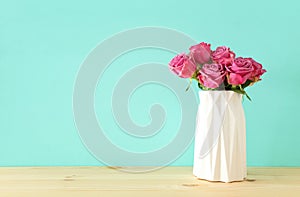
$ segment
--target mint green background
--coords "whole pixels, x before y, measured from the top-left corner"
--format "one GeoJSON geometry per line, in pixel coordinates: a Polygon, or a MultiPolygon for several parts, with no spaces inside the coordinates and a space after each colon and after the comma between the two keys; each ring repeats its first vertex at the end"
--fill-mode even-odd
{"type": "MultiPolygon", "coordinates": [[[[252,166],[300,166],[300,129],[299,125],[300,111],[299,99],[300,95],[299,83],[300,66],[299,62],[300,52],[299,48],[300,38],[300,4],[297,0],[273,1],[262,1],[258,0],[246,1],[198,1],[172,1],[168,0],[134,1],[54,1],[0,1],[0,148],[0,166],[49,165],[102,165],[85,148],[81,142],[74,124],[72,110],[72,94],[74,81],[80,65],[89,52],[101,41],[120,31],[141,26],[161,26],[175,29],[183,32],[197,40],[210,42],[213,48],[219,45],[227,45],[240,56],[251,56],[263,64],[268,71],[265,75],[263,81],[247,90],[254,102],[244,101],[247,123],[247,165],[252,166]]],[[[173,54],[158,49],[132,52],[112,65],[111,69],[115,69],[119,61],[126,65],[146,62],[150,60],[168,62],[173,54]]],[[[169,142],[178,125],[170,124],[178,119],[180,112],[178,108],[176,113],[168,113],[169,129],[157,143],[138,144],[128,143],[115,138],[114,142],[130,150],[151,150],[169,142]]],[[[148,86],[136,92],[136,97],[132,98],[130,111],[134,120],[141,124],[145,124],[150,120],[139,110],[143,105],[143,95],[147,95],[147,104],[153,100],[147,91],[162,91],[160,86],[148,86]]],[[[172,165],[192,165],[193,145],[172,165]]],[[[167,91],[160,102],[165,104],[167,109],[179,103],[167,91]]],[[[104,78],[111,79],[117,73],[111,72],[104,78]]],[[[99,100],[95,107],[103,105],[99,100]]],[[[110,122],[105,122],[103,126],[108,127],[110,122]]],[[[111,86],[103,85],[104,89],[111,86]]],[[[97,107],[97,114],[101,113],[97,107]]]]}

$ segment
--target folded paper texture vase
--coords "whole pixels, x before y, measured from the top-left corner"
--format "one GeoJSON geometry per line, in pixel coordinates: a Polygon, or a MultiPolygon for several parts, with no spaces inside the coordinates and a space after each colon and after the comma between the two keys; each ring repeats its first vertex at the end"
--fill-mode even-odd
{"type": "Polygon", "coordinates": [[[244,112],[242,104],[242,95],[231,91],[199,91],[200,105],[199,103],[198,112],[196,120],[195,145],[194,150],[194,158],[193,173],[197,178],[213,181],[231,182],[244,180],[247,174],[246,161],[246,133],[244,112]]]}

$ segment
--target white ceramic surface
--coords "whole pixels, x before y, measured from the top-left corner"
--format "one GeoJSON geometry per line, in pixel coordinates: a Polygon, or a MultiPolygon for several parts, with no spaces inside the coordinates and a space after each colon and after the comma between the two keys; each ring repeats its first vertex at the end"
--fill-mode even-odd
{"type": "Polygon", "coordinates": [[[196,120],[195,145],[194,150],[194,160],[193,173],[197,178],[213,181],[231,182],[236,181],[240,181],[246,178],[247,173],[246,162],[246,133],[244,112],[242,104],[242,95],[231,91],[199,91],[200,105],[199,103],[198,112],[196,120]]]}

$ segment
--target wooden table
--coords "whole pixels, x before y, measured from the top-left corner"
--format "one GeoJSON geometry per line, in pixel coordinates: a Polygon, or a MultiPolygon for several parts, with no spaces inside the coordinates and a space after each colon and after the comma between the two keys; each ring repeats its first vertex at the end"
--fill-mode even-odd
{"type": "Polygon", "coordinates": [[[261,196],[266,197],[270,196],[275,197],[280,196],[293,197],[300,197],[300,168],[248,168],[248,181],[230,183],[210,182],[198,180],[193,176],[191,167],[168,167],[148,173],[126,173],[114,168],[106,167],[2,167],[0,170],[0,196],[3,197],[14,196],[12,197],[23,196],[51,197],[68,196],[76,197],[79,196],[101,196],[105,197],[116,196],[137,196],[141,197],[182,196],[186,197],[195,196],[199,197],[203,196],[207,197],[214,196],[220,197],[225,196],[247,196],[261,196]]]}

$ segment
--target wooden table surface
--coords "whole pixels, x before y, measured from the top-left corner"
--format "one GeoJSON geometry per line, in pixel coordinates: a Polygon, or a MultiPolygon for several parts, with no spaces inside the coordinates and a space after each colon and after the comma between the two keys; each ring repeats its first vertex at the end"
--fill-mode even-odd
{"type": "Polygon", "coordinates": [[[79,196],[101,196],[105,197],[116,196],[134,196],[145,197],[150,196],[154,197],[167,196],[183,196],[187,197],[192,196],[203,196],[207,197],[214,196],[220,197],[239,196],[272,197],[283,196],[292,197],[290,196],[300,197],[300,168],[248,168],[248,181],[230,183],[210,182],[196,179],[192,174],[192,167],[167,167],[148,173],[125,173],[116,168],[104,167],[0,167],[0,196],[3,197],[14,196],[12,197],[23,196],[51,197],[68,196],[76,197],[79,196]]]}

